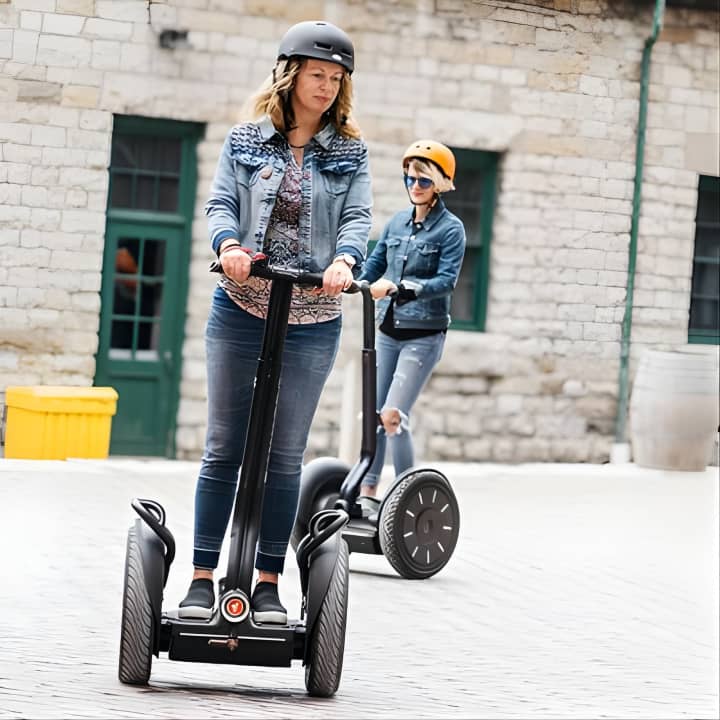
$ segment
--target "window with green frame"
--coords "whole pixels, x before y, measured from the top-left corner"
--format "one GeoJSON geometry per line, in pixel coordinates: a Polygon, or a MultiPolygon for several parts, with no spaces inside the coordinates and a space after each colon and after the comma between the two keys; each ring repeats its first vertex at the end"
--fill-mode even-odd
{"type": "Polygon", "coordinates": [[[452,147],[457,163],[455,182],[456,190],[443,196],[446,206],[463,221],[466,233],[467,244],[463,263],[451,305],[452,329],[484,331],[487,308],[489,263],[495,200],[495,194],[498,159],[497,153],[452,147]]]}
{"type": "Polygon", "coordinates": [[[690,343],[720,344],[720,178],[701,175],[699,179],[692,284],[689,315],[688,338],[690,343]]]}

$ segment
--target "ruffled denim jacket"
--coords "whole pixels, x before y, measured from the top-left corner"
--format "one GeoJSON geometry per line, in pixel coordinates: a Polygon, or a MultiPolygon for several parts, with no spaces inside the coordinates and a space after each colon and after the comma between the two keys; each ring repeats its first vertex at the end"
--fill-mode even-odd
{"type": "MultiPolygon", "coordinates": [[[[415,290],[417,298],[393,309],[394,327],[402,329],[445,329],[449,326],[451,296],[457,282],[464,255],[466,240],[464,227],[460,219],[448,210],[440,199],[423,221],[421,230],[414,231],[412,206],[396,214],[386,225],[373,251],[367,260],[360,277],[372,283],[383,276],[397,285],[402,281],[408,281],[415,290]]],[[[379,324],[386,314],[391,298],[383,298],[376,303],[376,319],[379,324]]]]}
{"type": "MultiPolygon", "coordinates": [[[[363,140],[348,138],[337,133],[329,123],[306,145],[303,162],[303,171],[311,170],[311,183],[303,183],[303,197],[299,223],[298,267],[313,272],[322,272],[339,252],[354,256],[359,267],[365,258],[371,223],[372,199],[367,147],[363,140]]],[[[279,187],[291,155],[287,140],[276,130],[268,116],[255,123],[242,123],[231,129],[224,142],[208,201],[205,207],[212,246],[216,254],[223,240],[231,237],[252,250],[261,251],[279,187]]]]}

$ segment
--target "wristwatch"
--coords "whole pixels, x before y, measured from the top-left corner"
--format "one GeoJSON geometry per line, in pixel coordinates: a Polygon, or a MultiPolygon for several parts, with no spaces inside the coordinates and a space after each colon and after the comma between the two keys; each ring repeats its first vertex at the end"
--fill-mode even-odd
{"type": "Polygon", "coordinates": [[[333,263],[339,260],[343,261],[351,270],[356,264],[356,261],[354,257],[347,253],[342,253],[335,256],[333,263]]]}

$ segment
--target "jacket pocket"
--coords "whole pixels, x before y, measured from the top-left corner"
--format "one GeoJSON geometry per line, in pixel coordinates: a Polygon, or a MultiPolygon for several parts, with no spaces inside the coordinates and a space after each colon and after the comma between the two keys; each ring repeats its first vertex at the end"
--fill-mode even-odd
{"type": "Polygon", "coordinates": [[[349,188],[352,175],[348,173],[346,174],[340,174],[329,171],[321,171],[321,175],[323,179],[323,188],[325,192],[334,197],[343,196],[347,194],[349,188]]]}
{"type": "Polygon", "coordinates": [[[433,275],[437,272],[440,254],[440,249],[439,245],[428,243],[423,243],[416,246],[411,252],[410,258],[407,264],[406,269],[407,273],[421,277],[428,277],[433,275]]]}
{"type": "Polygon", "coordinates": [[[400,279],[399,275],[402,271],[403,261],[400,257],[402,238],[390,236],[386,240],[386,260],[388,268],[388,273],[393,274],[393,271],[398,274],[397,281],[400,279]]]}
{"type": "Polygon", "coordinates": [[[243,162],[238,160],[236,163],[236,180],[238,184],[248,189],[254,187],[261,178],[266,180],[272,176],[272,167],[262,160],[249,162],[243,162]]]}
{"type": "Polygon", "coordinates": [[[347,193],[353,176],[358,167],[358,163],[354,159],[346,158],[323,158],[318,161],[317,167],[323,179],[323,184],[325,191],[334,196],[343,195],[347,193]]]}

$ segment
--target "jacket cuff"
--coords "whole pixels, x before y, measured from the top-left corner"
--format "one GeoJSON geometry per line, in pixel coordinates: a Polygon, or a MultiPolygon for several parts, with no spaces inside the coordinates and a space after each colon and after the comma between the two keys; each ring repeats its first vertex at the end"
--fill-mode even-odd
{"type": "Polygon", "coordinates": [[[232,230],[227,229],[218,231],[212,238],[212,246],[215,253],[219,256],[219,250],[221,245],[224,240],[229,238],[233,238],[237,236],[237,232],[232,230]]]}

